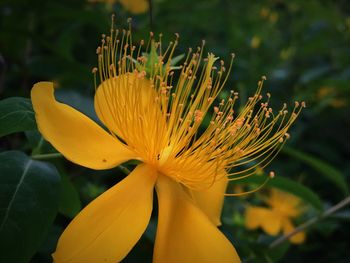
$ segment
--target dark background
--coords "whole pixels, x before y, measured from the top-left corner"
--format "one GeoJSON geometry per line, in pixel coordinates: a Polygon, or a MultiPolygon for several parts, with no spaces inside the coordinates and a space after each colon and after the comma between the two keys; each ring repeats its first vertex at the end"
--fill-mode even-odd
{"type": "MultiPolygon", "coordinates": [[[[291,138],[287,146],[296,152],[283,151],[270,166],[280,176],[292,179],[316,194],[326,210],[349,194],[338,185],[348,185],[350,168],[349,158],[350,148],[349,138],[350,130],[350,1],[312,0],[271,0],[249,1],[211,0],[152,0],[152,13],[133,14],[119,3],[107,4],[103,2],[95,3],[80,0],[42,1],[16,0],[8,1],[0,0],[0,99],[14,96],[29,97],[33,83],[44,80],[53,81],[60,87],[57,98],[75,106],[94,118],[92,100],[94,92],[93,77],[90,70],[96,65],[96,50],[101,34],[109,31],[112,13],[116,13],[116,27],[124,27],[128,17],[132,16],[133,40],[147,39],[151,30],[157,34],[162,32],[164,46],[174,38],[174,33],[180,33],[180,44],[176,54],[186,53],[189,47],[196,47],[205,38],[207,52],[212,52],[228,63],[232,52],[236,54],[233,69],[226,87],[228,92],[232,88],[240,92],[242,102],[253,93],[261,76],[266,74],[265,91],[272,93],[272,104],[277,110],[285,102],[292,107],[295,100],[306,101],[307,107],[291,130],[291,138]],[[312,159],[305,158],[304,153],[312,159]]],[[[258,231],[249,231],[244,228],[244,208],[246,204],[259,200],[259,195],[252,195],[248,199],[230,198],[225,205],[223,230],[234,243],[244,262],[349,262],[349,229],[350,209],[346,208],[308,229],[306,242],[298,246],[282,244],[274,253],[279,255],[272,257],[268,245],[273,239],[258,231]]],[[[97,173],[77,166],[61,159],[52,160],[69,185],[71,196],[64,201],[46,240],[30,262],[49,262],[59,234],[69,222],[71,217],[92,199],[123,177],[123,172],[118,168],[97,173]]],[[[29,154],[35,147],[39,134],[35,131],[8,135],[0,139],[0,150],[20,150],[29,154]]],[[[123,262],[151,262],[156,214],[147,232],[133,251],[123,262]]],[[[299,223],[306,221],[318,215],[320,211],[306,205],[307,209],[299,223]]],[[[49,153],[54,150],[46,143],[43,148],[49,153]]]]}

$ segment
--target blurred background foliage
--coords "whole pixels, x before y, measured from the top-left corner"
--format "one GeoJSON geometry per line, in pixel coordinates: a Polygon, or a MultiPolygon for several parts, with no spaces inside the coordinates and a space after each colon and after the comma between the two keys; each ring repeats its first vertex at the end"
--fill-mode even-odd
{"type": "MultiPolygon", "coordinates": [[[[292,129],[291,138],[282,152],[271,164],[268,171],[260,171],[256,176],[230,185],[230,189],[236,192],[253,189],[262,182],[261,174],[274,170],[277,176],[262,191],[245,197],[227,198],[224,209],[222,230],[234,244],[244,262],[315,262],[349,262],[350,208],[346,206],[323,219],[316,219],[342,200],[349,198],[350,148],[349,138],[350,130],[350,3],[346,0],[272,0],[252,1],[216,0],[153,0],[150,9],[147,1],[124,1],[102,0],[66,0],[56,1],[34,0],[0,0],[0,170],[0,220],[0,262],[51,262],[50,255],[54,250],[58,237],[70,220],[91,200],[123,178],[134,165],[131,161],[122,167],[106,171],[94,171],[79,167],[59,157],[47,159],[42,155],[56,152],[37,132],[30,100],[16,97],[29,98],[33,84],[44,80],[53,81],[61,88],[57,92],[58,99],[72,105],[96,120],[93,108],[94,85],[91,70],[96,64],[96,48],[102,33],[109,32],[111,13],[117,13],[117,27],[125,27],[127,18],[132,16],[133,37],[136,42],[149,37],[149,32],[162,33],[164,45],[174,39],[174,33],[180,33],[180,43],[177,54],[187,53],[188,47],[196,48],[205,39],[207,52],[213,52],[228,63],[232,52],[237,56],[226,88],[238,91],[243,102],[253,93],[261,76],[266,74],[265,91],[271,92],[273,107],[280,108],[284,101],[293,107],[294,100],[305,100],[308,106],[292,129]],[[300,246],[287,242],[276,242],[276,236],[270,236],[260,229],[248,230],[245,226],[245,208],[252,205],[264,206],[269,188],[275,188],[296,195],[302,204],[302,213],[292,220],[296,226],[310,220],[316,223],[306,229],[306,239],[300,246]],[[5,209],[10,201],[11,190],[7,185],[18,182],[23,171],[26,166],[33,177],[28,177],[28,184],[34,192],[20,192],[24,203],[13,202],[14,212],[5,215],[5,209]],[[6,220],[10,217],[29,231],[14,231],[6,220]]],[[[156,220],[155,210],[150,226],[136,247],[123,262],[151,262],[156,220]]]]}

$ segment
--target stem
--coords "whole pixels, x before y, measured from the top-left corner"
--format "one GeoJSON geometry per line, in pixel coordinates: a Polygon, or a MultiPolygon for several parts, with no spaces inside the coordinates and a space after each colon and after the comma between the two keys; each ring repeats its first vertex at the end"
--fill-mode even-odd
{"type": "Polygon", "coordinates": [[[57,158],[62,157],[62,154],[58,153],[51,153],[49,154],[36,154],[31,156],[33,159],[42,160],[57,158]]]}
{"type": "Polygon", "coordinates": [[[131,171],[126,167],[122,165],[119,165],[118,168],[127,175],[131,173],[131,171]]]}
{"type": "Polygon", "coordinates": [[[277,239],[273,242],[270,244],[269,248],[274,248],[288,239],[292,236],[304,230],[312,225],[317,222],[327,217],[349,204],[350,204],[350,196],[348,196],[337,204],[331,207],[321,214],[320,216],[312,218],[294,229],[293,231],[277,239]]]}
{"type": "Polygon", "coordinates": [[[32,151],[31,155],[33,156],[34,155],[40,154],[40,151],[44,141],[44,138],[41,136],[39,141],[37,145],[32,151]]]}

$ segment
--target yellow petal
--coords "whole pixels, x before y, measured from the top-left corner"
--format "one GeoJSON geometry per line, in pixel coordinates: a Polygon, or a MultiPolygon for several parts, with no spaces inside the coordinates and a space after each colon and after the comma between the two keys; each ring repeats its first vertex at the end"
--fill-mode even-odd
{"type": "Polygon", "coordinates": [[[77,164],[94,169],[105,169],[117,166],[117,165],[130,159],[136,158],[135,154],[128,149],[120,142],[105,131],[88,117],[69,106],[55,101],[53,83],[49,82],[40,82],[35,84],[31,92],[31,97],[38,127],[44,138],[48,141],[60,152],[68,159],[77,164]]]}
{"type": "Polygon", "coordinates": [[[277,210],[283,215],[287,217],[295,217],[301,214],[302,210],[300,206],[300,204],[301,200],[297,197],[289,193],[284,192],[276,189],[271,189],[270,197],[265,202],[275,210],[277,210]]]}
{"type": "Polygon", "coordinates": [[[201,210],[195,206],[192,201],[179,184],[164,176],[159,176],[156,187],[159,203],[159,214],[156,239],[153,257],[153,263],[192,263],[196,262],[207,263],[217,262],[224,263],[234,263],[240,261],[235,249],[229,241],[217,228],[201,210]]]}
{"type": "MultiPolygon", "coordinates": [[[[305,232],[298,232],[298,233],[294,235],[289,238],[290,242],[296,244],[301,244],[305,241],[306,237],[306,236],[305,232]]],[[[293,231],[295,228],[290,219],[286,218],[283,222],[283,229],[284,235],[286,235],[293,231]]]]}
{"type": "Polygon", "coordinates": [[[113,262],[113,263],[121,261],[128,253],[139,239],[146,228],[149,221],[152,209],[153,191],[156,178],[156,171],[149,166],[141,164],[130,174],[122,181],[98,197],[79,213],[69,225],[59,239],[56,251],[53,255],[55,263],[113,262]]]}
{"type": "Polygon", "coordinates": [[[282,219],[281,215],[277,212],[273,210],[266,209],[266,210],[264,213],[264,218],[261,222],[261,226],[264,231],[268,234],[274,236],[278,234],[281,230],[282,224],[282,219]]]}
{"type": "Polygon", "coordinates": [[[104,124],[107,127],[121,138],[130,146],[137,148],[138,152],[143,152],[144,147],[149,155],[149,145],[160,143],[163,137],[162,132],[166,130],[165,120],[162,115],[159,105],[155,102],[157,95],[155,90],[152,86],[151,81],[141,76],[136,72],[131,73],[127,73],[105,81],[97,88],[94,102],[95,106],[95,110],[99,118],[104,124]]]}
{"type": "Polygon", "coordinates": [[[247,229],[255,229],[261,226],[264,219],[264,216],[266,212],[266,208],[263,208],[254,206],[250,206],[246,208],[245,215],[245,225],[247,229]]]}
{"type": "Polygon", "coordinates": [[[149,10],[149,5],[147,1],[148,0],[119,0],[126,10],[133,14],[139,14],[147,12],[148,8],[149,10]]]}
{"type": "Polygon", "coordinates": [[[267,208],[253,206],[249,206],[246,210],[245,219],[245,224],[248,229],[254,229],[260,227],[268,234],[271,235],[276,235],[280,232],[281,228],[281,216],[276,212],[267,208]]]}
{"type": "Polygon", "coordinates": [[[215,182],[208,190],[198,191],[192,190],[191,193],[194,200],[196,204],[209,218],[217,226],[221,225],[221,214],[224,201],[224,195],[227,187],[228,181],[226,176],[220,176],[221,179],[215,182]]]}
{"type": "Polygon", "coordinates": [[[94,102],[96,114],[103,123],[111,130],[121,136],[124,125],[128,123],[133,117],[133,113],[132,108],[135,111],[137,107],[140,107],[143,112],[150,111],[146,108],[151,105],[154,106],[154,101],[156,94],[154,90],[151,86],[151,81],[142,77],[138,77],[138,73],[134,72],[135,73],[128,73],[120,75],[114,78],[109,79],[101,83],[96,90],[94,102]]]}

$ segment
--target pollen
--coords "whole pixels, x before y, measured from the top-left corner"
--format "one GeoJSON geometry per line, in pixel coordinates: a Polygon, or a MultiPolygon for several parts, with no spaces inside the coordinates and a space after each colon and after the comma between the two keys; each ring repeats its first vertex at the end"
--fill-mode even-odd
{"type": "MultiPolygon", "coordinates": [[[[231,89],[226,98],[218,100],[218,96],[223,89],[231,72],[234,56],[232,55],[228,66],[213,54],[204,52],[205,41],[196,49],[189,49],[180,66],[173,66],[178,60],[175,54],[180,35],[175,34],[175,39],[166,46],[162,44],[161,35],[157,38],[152,32],[148,41],[142,40],[136,46],[132,41],[131,29],[119,30],[112,27],[109,36],[102,35],[101,44],[97,49],[98,67],[92,70],[95,78],[95,105],[97,113],[112,135],[122,140],[129,148],[138,153],[142,161],[154,167],[161,173],[168,176],[191,189],[205,189],[211,187],[215,181],[223,179],[223,173],[230,180],[237,180],[248,177],[267,166],[278,153],[290,136],[288,131],[305,106],[305,102],[296,102],[293,109],[289,112],[285,103],[277,112],[270,107],[271,93],[263,95],[262,91],[266,76],[261,77],[256,90],[244,105],[240,105],[240,111],[236,111],[239,94],[231,89]]],[[[273,171],[269,177],[275,177],[273,171]]]]}

